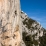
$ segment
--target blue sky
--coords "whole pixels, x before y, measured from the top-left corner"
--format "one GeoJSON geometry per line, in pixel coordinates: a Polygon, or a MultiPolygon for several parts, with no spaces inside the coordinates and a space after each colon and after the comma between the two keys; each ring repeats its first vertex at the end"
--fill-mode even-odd
{"type": "Polygon", "coordinates": [[[45,28],[46,28],[46,0],[20,0],[21,4],[21,10],[28,14],[29,17],[38,21],[38,23],[39,21],[41,25],[45,28]]]}

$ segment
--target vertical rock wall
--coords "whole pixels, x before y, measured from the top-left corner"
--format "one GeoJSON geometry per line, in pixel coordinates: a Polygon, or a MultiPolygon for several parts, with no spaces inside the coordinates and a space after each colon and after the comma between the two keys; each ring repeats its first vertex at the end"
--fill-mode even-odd
{"type": "Polygon", "coordinates": [[[20,25],[19,27],[20,21],[20,0],[0,0],[0,46],[20,46],[21,39],[20,36],[21,38],[20,33],[20,25]]]}

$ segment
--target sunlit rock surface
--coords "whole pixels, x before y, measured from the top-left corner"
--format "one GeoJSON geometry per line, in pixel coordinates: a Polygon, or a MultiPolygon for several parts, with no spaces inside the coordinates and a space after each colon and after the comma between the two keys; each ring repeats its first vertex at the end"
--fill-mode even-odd
{"type": "Polygon", "coordinates": [[[40,23],[35,20],[34,21],[31,17],[30,19],[27,14],[25,14],[22,10],[21,15],[22,27],[22,38],[24,43],[22,44],[25,44],[27,46],[46,46],[46,29],[43,28],[40,23]]]}
{"type": "Polygon", "coordinates": [[[37,21],[30,18],[28,16],[26,13],[20,10],[20,1],[18,0],[0,0],[0,46],[46,46],[46,30],[41,26],[42,25],[38,23],[40,22],[37,22],[37,21]]]}
{"type": "Polygon", "coordinates": [[[18,0],[0,0],[0,46],[20,46],[21,39],[20,30],[20,20],[19,22],[20,18],[20,3],[19,5],[20,1],[18,0]]]}

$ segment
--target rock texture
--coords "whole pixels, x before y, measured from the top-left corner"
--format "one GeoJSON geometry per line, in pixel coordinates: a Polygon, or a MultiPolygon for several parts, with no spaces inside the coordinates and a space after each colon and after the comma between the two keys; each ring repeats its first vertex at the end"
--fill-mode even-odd
{"type": "Polygon", "coordinates": [[[18,0],[0,0],[0,46],[20,46],[21,39],[20,30],[20,1],[18,0]]]}
{"type": "Polygon", "coordinates": [[[21,12],[20,5],[20,0],[0,0],[0,46],[46,46],[46,30],[40,25],[41,24],[37,22],[37,21],[30,18],[29,18],[27,14],[22,11],[21,12]]]}
{"type": "Polygon", "coordinates": [[[22,42],[23,40],[22,45],[25,46],[46,46],[46,29],[43,28],[40,23],[35,20],[32,19],[28,17],[28,15],[22,11],[21,13],[21,17],[22,27],[22,42]]]}

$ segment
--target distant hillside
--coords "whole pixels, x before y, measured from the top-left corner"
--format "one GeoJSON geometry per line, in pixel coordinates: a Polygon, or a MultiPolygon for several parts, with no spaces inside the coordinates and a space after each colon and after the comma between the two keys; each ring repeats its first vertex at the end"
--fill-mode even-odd
{"type": "Polygon", "coordinates": [[[22,41],[22,46],[46,46],[46,31],[41,25],[41,23],[40,25],[38,21],[37,23],[37,21],[32,19],[27,16],[27,14],[22,11],[21,13],[21,17],[22,27],[22,39],[23,43],[22,41]]]}

